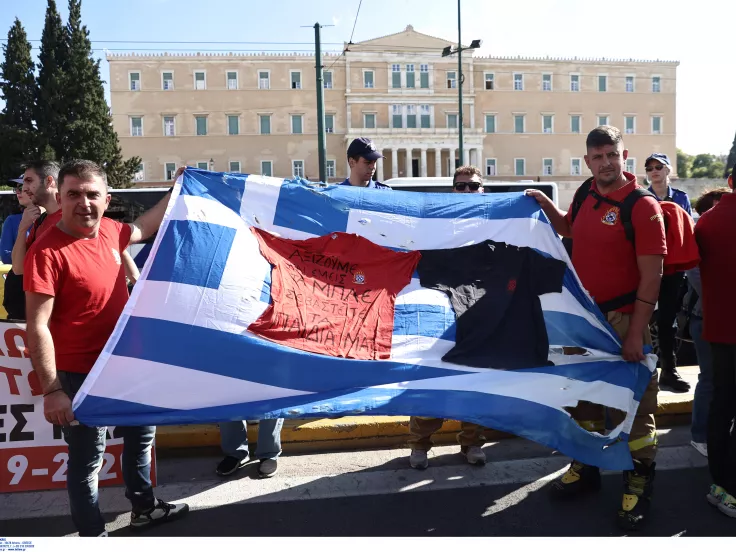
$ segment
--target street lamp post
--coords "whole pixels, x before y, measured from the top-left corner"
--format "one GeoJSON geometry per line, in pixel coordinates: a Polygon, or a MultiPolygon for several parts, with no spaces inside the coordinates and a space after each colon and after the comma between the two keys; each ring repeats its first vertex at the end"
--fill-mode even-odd
{"type": "Polygon", "coordinates": [[[482,40],[473,40],[469,47],[462,48],[461,31],[461,0],[458,0],[458,46],[454,51],[451,46],[445,47],[442,52],[442,57],[446,57],[458,53],[458,70],[457,81],[459,106],[458,117],[459,139],[459,159],[460,165],[464,164],[463,127],[463,102],[462,87],[464,79],[462,72],[462,52],[466,50],[471,50],[479,48],[482,44],[482,40]]]}

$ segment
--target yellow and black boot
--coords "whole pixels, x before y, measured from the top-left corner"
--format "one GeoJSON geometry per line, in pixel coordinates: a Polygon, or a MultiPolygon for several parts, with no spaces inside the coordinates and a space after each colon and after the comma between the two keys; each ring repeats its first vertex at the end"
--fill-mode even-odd
{"type": "Polygon", "coordinates": [[[566,473],[554,481],[550,486],[550,491],[553,497],[558,498],[565,498],[577,496],[587,492],[600,490],[601,484],[601,477],[599,468],[594,466],[587,465],[577,461],[573,461],[566,473]]]}
{"type": "Polygon", "coordinates": [[[618,513],[618,524],[621,529],[628,530],[637,530],[644,522],[649,511],[653,489],[653,482],[655,475],[655,462],[648,466],[637,460],[634,460],[634,470],[623,471],[624,487],[622,506],[618,513]]]}

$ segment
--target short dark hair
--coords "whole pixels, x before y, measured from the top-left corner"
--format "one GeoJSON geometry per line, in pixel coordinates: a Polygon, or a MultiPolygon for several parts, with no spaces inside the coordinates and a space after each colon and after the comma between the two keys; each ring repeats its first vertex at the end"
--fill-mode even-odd
{"type": "Polygon", "coordinates": [[[470,176],[477,175],[481,180],[481,186],[482,184],[482,174],[479,168],[471,165],[465,165],[457,168],[453,176],[453,184],[454,186],[457,177],[462,175],[463,176],[470,176]]]}
{"type": "Polygon", "coordinates": [[[730,189],[726,187],[721,187],[717,188],[711,189],[703,193],[695,202],[694,207],[697,213],[701,216],[713,207],[715,203],[721,199],[724,195],[732,193],[730,189]]]}
{"type": "Polygon", "coordinates": [[[618,128],[608,125],[602,125],[593,129],[588,135],[586,139],[586,148],[595,148],[610,145],[616,146],[623,141],[621,132],[618,128]]]}
{"type": "Polygon", "coordinates": [[[55,182],[58,182],[60,167],[58,163],[54,161],[44,160],[34,160],[23,165],[23,170],[33,170],[39,177],[42,181],[50,176],[54,178],[55,182]]]}
{"type": "Polygon", "coordinates": [[[90,180],[95,176],[100,177],[107,189],[107,177],[103,168],[95,162],[87,160],[72,160],[65,163],[60,169],[58,177],[58,188],[60,190],[66,177],[71,176],[84,180],[90,180]]]}

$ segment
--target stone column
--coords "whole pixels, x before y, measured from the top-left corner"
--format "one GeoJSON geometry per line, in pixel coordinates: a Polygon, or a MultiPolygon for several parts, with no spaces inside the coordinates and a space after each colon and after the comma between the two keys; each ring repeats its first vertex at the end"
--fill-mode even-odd
{"type": "Polygon", "coordinates": [[[427,147],[421,148],[420,165],[420,177],[427,177],[427,147]]]}
{"type": "Polygon", "coordinates": [[[442,177],[442,165],[441,161],[442,157],[442,148],[435,148],[435,177],[442,177]]]}
{"type": "Polygon", "coordinates": [[[405,176],[407,177],[411,177],[412,175],[412,151],[411,147],[406,149],[405,172],[405,176]]]}
{"type": "Polygon", "coordinates": [[[474,151],[476,151],[477,166],[481,171],[484,176],[485,176],[486,172],[485,165],[485,161],[483,157],[483,150],[479,148],[478,148],[474,151]]]}
{"type": "MultiPolygon", "coordinates": [[[[383,157],[381,157],[377,159],[376,167],[375,180],[379,181],[379,182],[384,180],[384,169],[383,164],[384,160],[383,157]]],[[[382,150],[380,153],[382,154],[382,150]]]]}
{"type": "Polygon", "coordinates": [[[456,159],[454,146],[451,146],[449,150],[449,162],[450,166],[448,176],[451,177],[453,176],[455,168],[455,159],[456,159]]]}
{"type": "Polygon", "coordinates": [[[392,148],[392,178],[398,178],[398,149],[396,148],[392,148]]]}

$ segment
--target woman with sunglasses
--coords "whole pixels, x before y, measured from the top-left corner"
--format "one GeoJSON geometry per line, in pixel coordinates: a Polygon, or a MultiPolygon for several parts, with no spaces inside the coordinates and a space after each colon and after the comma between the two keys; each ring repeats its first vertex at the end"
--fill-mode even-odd
{"type": "MultiPolygon", "coordinates": [[[[3,305],[8,315],[8,319],[14,319],[21,320],[25,319],[25,300],[22,288],[22,276],[15,275],[11,269],[6,275],[3,301],[3,305]]],[[[22,214],[11,214],[4,220],[0,237],[0,258],[3,264],[12,264],[12,250],[16,241],[22,214]]],[[[30,198],[23,190],[23,174],[17,179],[11,179],[19,206],[23,209],[31,204],[30,198]]]]}

